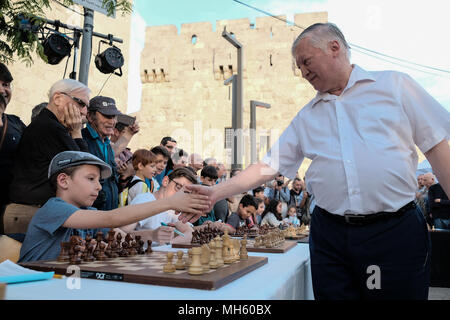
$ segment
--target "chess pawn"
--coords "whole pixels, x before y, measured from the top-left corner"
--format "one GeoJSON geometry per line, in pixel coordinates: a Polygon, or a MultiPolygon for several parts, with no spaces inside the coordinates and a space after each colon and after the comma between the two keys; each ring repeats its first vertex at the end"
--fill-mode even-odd
{"type": "Polygon", "coordinates": [[[201,248],[202,248],[201,261],[202,262],[203,272],[209,271],[210,270],[209,266],[210,258],[210,250],[207,244],[203,244],[201,248]]]}
{"type": "Polygon", "coordinates": [[[60,254],[58,257],[57,261],[62,262],[69,262],[70,260],[69,252],[70,246],[70,242],[61,242],[61,247],[60,254]]]}
{"type": "Polygon", "coordinates": [[[172,273],[176,271],[176,267],[174,266],[172,262],[174,254],[173,252],[168,252],[167,255],[167,262],[165,266],[163,268],[163,272],[168,273],[172,273]]]}
{"type": "Polygon", "coordinates": [[[122,249],[119,254],[120,257],[127,257],[129,256],[128,249],[128,243],[124,241],[122,244],[122,249]]]}
{"type": "Polygon", "coordinates": [[[234,253],[234,259],[233,257],[234,262],[239,261],[240,257],[239,254],[240,256],[240,243],[238,239],[234,239],[233,241],[234,251],[233,249],[234,253]]]}
{"type": "Polygon", "coordinates": [[[240,243],[241,244],[240,251],[240,260],[248,260],[247,244],[247,238],[248,237],[244,236],[240,243]]]}
{"type": "Polygon", "coordinates": [[[104,242],[100,242],[99,247],[99,252],[97,258],[99,261],[103,261],[107,259],[107,257],[105,253],[106,245],[104,242]]]}
{"type": "Polygon", "coordinates": [[[184,263],[183,262],[183,256],[184,252],[180,250],[180,251],[177,252],[177,261],[175,265],[176,270],[184,270],[186,267],[184,263]]]}
{"type": "Polygon", "coordinates": [[[216,269],[218,268],[218,264],[216,260],[216,249],[215,242],[213,239],[210,244],[210,258],[209,265],[210,269],[216,269]]]}
{"type": "Polygon", "coordinates": [[[223,256],[222,257],[223,249],[223,244],[219,236],[218,235],[215,239],[215,249],[217,266],[220,267],[224,265],[223,256]]]}
{"type": "Polygon", "coordinates": [[[86,242],[86,254],[83,260],[83,261],[87,262],[91,262],[96,260],[95,259],[93,255],[94,249],[95,249],[95,245],[90,241],[88,242],[86,242]]]}
{"type": "Polygon", "coordinates": [[[188,252],[188,256],[186,260],[185,264],[188,268],[191,265],[192,261],[192,249],[189,249],[188,252]]]}
{"type": "Polygon", "coordinates": [[[199,275],[203,274],[203,269],[201,261],[202,249],[201,247],[193,247],[192,250],[192,261],[189,267],[188,273],[192,275],[199,275]]]}

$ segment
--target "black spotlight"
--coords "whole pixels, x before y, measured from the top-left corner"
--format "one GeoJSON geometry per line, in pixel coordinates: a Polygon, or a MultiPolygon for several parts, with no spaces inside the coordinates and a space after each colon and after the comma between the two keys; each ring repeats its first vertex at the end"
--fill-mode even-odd
{"type": "Polygon", "coordinates": [[[43,45],[44,49],[44,53],[47,57],[48,63],[52,65],[56,65],[60,63],[66,56],[70,55],[71,50],[71,46],[68,39],[62,35],[58,33],[53,33],[45,39],[43,45]]]}
{"type": "Polygon", "coordinates": [[[115,70],[118,69],[120,70],[120,73],[115,73],[117,75],[122,76],[122,72],[121,68],[124,64],[124,58],[122,54],[120,49],[114,46],[111,46],[101,53],[97,54],[95,61],[96,66],[99,71],[105,74],[109,74],[114,73],[115,70]]]}

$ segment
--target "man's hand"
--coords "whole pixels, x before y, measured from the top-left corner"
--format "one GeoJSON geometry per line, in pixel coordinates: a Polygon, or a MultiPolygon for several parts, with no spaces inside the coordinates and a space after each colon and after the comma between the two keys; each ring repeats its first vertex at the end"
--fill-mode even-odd
{"type": "Polygon", "coordinates": [[[134,124],[130,126],[125,127],[123,134],[129,139],[133,136],[139,132],[140,128],[138,123],[137,120],[136,120],[134,124]]]}
{"type": "Polygon", "coordinates": [[[181,213],[178,219],[184,223],[189,222],[193,223],[198,220],[202,216],[206,216],[206,213],[211,211],[217,199],[211,187],[204,186],[200,185],[187,185],[185,187],[188,192],[196,193],[199,195],[204,195],[209,202],[209,206],[201,213],[189,212],[186,210],[178,210],[183,213],[181,213]]]}
{"type": "Polygon", "coordinates": [[[441,201],[441,199],[435,199],[436,204],[437,203],[440,203],[441,201]]]}
{"type": "Polygon", "coordinates": [[[186,192],[183,188],[169,198],[173,210],[177,212],[181,212],[189,214],[199,215],[200,216],[209,211],[208,209],[211,207],[211,203],[207,195],[191,193],[186,192]]]}
{"type": "Polygon", "coordinates": [[[73,139],[80,138],[82,138],[81,132],[82,124],[82,116],[78,107],[73,104],[69,104],[65,109],[64,107],[64,115],[62,123],[67,128],[73,139]]]}

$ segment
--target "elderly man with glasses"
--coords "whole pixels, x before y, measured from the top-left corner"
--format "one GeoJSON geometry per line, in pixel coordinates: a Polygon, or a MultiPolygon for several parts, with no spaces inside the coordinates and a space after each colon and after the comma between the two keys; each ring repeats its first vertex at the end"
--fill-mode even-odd
{"type": "MultiPolygon", "coordinates": [[[[49,163],[56,154],[63,151],[88,151],[88,147],[81,134],[82,124],[86,121],[87,107],[89,103],[90,89],[78,81],[70,79],[64,79],[57,82],[50,88],[48,105],[24,131],[17,153],[13,172],[14,176],[9,193],[12,204],[5,211],[5,232],[8,232],[7,221],[21,220],[8,215],[8,211],[13,212],[21,211],[34,213],[33,209],[19,206],[21,205],[32,206],[36,210],[50,198],[54,196],[54,192],[47,177],[49,163]]],[[[27,219],[19,227],[11,226],[16,233],[26,233],[27,219]]]]}
{"type": "Polygon", "coordinates": [[[49,104],[29,126],[25,129],[17,155],[13,181],[10,192],[11,200],[15,203],[31,205],[42,205],[54,194],[47,178],[48,165],[53,157],[60,152],[71,150],[88,152],[87,143],[82,139],[81,130],[86,117],[90,91],[83,83],[70,79],[65,79],[57,82],[51,87],[49,95],[49,104]]]}

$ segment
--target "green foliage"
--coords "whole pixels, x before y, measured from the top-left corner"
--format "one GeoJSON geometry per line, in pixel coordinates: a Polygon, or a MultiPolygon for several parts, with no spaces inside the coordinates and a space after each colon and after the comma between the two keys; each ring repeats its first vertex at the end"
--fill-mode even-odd
{"type": "MultiPolygon", "coordinates": [[[[33,63],[32,53],[34,52],[46,62],[47,59],[43,52],[43,47],[39,39],[40,33],[34,33],[30,31],[19,30],[16,17],[22,13],[26,19],[31,19],[33,25],[38,26],[44,22],[36,17],[46,18],[44,11],[50,10],[55,6],[62,5],[67,7],[73,5],[73,0],[58,0],[54,1],[46,0],[0,0],[0,62],[11,63],[16,57],[29,66],[33,63]]],[[[103,0],[103,6],[108,10],[108,16],[112,16],[115,10],[122,13],[122,15],[128,14],[132,12],[132,5],[129,0],[103,0]]]]}

